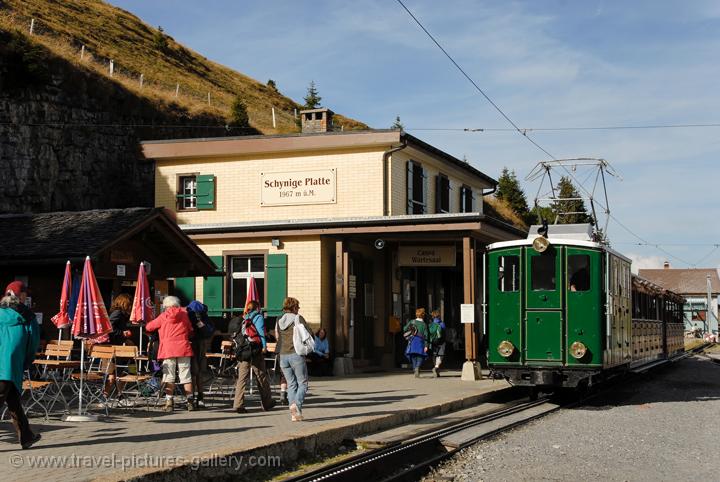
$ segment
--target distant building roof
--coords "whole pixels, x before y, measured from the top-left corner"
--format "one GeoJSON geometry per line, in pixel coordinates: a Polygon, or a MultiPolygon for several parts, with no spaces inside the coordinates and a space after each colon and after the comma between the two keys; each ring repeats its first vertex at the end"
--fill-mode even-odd
{"type": "Polygon", "coordinates": [[[720,293],[720,277],[717,270],[712,268],[686,269],[664,268],[666,269],[640,269],[638,275],[653,282],[677,293],[685,295],[692,294],[707,294],[707,276],[710,276],[711,284],[711,290],[713,294],[720,293]]]}
{"type": "Polygon", "coordinates": [[[193,241],[179,229],[176,223],[160,208],[127,208],[66,212],[58,212],[35,214],[10,214],[0,215],[0,265],[54,264],[81,260],[88,256],[94,258],[121,242],[141,234],[143,243],[155,252],[159,252],[173,260],[187,263],[189,270],[198,274],[215,273],[215,265],[193,241]]]}

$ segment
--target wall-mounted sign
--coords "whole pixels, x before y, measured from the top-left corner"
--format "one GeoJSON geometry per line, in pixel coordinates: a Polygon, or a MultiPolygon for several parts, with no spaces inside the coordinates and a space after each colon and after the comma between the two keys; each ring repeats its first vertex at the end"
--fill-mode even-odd
{"type": "Polygon", "coordinates": [[[471,324],[475,322],[475,304],[460,304],[461,323],[466,324],[471,324]]]}
{"type": "Polygon", "coordinates": [[[402,267],[454,267],[456,264],[456,251],[455,246],[400,246],[398,250],[398,265],[402,267]]]}
{"type": "Polygon", "coordinates": [[[126,266],[121,264],[116,266],[116,273],[118,277],[125,277],[126,275],[126,266]]]}
{"type": "Polygon", "coordinates": [[[289,172],[261,173],[261,206],[277,206],[311,204],[327,204],[336,203],[337,196],[336,169],[324,169],[322,170],[313,170],[289,172]]]}

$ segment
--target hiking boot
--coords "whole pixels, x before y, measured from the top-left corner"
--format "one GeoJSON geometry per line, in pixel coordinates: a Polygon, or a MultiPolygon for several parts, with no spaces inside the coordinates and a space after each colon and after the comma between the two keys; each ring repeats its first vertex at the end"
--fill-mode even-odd
{"type": "Polygon", "coordinates": [[[288,401],[287,392],[283,391],[284,392],[281,392],[280,402],[279,400],[280,405],[288,405],[288,401]]]}
{"type": "Polygon", "coordinates": [[[41,434],[37,433],[35,433],[30,440],[25,442],[21,444],[21,446],[23,450],[28,449],[37,442],[41,439],[41,434]]]}
{"type": "Polygon", "coordinates": [[[434,367],[432,370],[433,376],[436,378],[440,377],[439,376],[439,371],[438,367],[434,367]]]}
{"type": "Polygon", "coordinates": [[[261,404],[262,406],[263,411],[269,411],[273,409],[276,405],[276,403],[275,401],[271,399],[269,403],[266,405],[261,404]]]}
{"type": "Polygon", "coordinates": [[[247,409],[243,407],[238,407],[234,409],[238,414],[245,414],[247,413],[247,409]]]}
{"type": "Polygon", "coordinates": [[[187,402],[187,411],[193,411],[196,409],[194,401],[190,399],[188,399],[187,402]]]}
{"type": "Polygon", "coordinates": [[[171,399],[166,399],[165,403],[162,409],[165,412],[173,412],[174,410],[174,401],[171,399]]]}
{"type": "Polygon", "coordinates": [[[420,376],[420,368],[415,368],[414,370],[414,374],[415,378],[419,378],[420,376]]]}

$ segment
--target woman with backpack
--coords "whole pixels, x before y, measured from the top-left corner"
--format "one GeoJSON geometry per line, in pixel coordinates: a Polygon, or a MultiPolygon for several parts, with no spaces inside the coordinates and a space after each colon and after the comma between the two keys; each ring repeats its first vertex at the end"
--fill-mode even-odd
{"type": "Polygon", "coordinates": [[[432,320],[429,326],[429,333],[432,350],[435,361],[435,365],[432,371],[435,378],[439,377],[439,371],[445,352],[445,324],[440,317],[440,310],[434,310],[431,312],[432,320]]]}
{"type": "Polygon", "coordinates": [[[428,355],[428,349],[429,345],[428,338],[428,329],[425,320],[426,313],[425,308],[418,308],[415,313],[416,318],[408,321],[404,328],[404,337],[408,342],[405,354],[409,361],[411,362],[415,377],[419,379],[420,373],[420,367],[428,355]]]}
{"type": "Polygon", "coordinates": [[[308,386],[308,375],[306,357],[314,350],[314,341],[309,328],[304,318],[298,313],[300,307],[298,299],[287,297],[282,304],[284,313],[278,321],[276,326],[277,340],[277,352],[280,356],[280,367],[288,385],[288,399],[292,422],[303,421],[302,409],[308,386]]]}
{"type": "MultiPolygon", "coordinates": [[[[233,407],[237,413],[242,414],[247,412],[244,406],[245,388],[250,376],[250,370],[254,370],[261,399],[261,406],[264,412],[271,410],[276,404],[272,397],[270,385],[265,364],[266,343],[265,330],[265,321],[258,302],[253,300],[247,303],[246,310],[242,323],[240,336],[245,337],[251,346],[251,353],[245,361],[238,358],[238,377],[236,385],[234,403],[233,407]]],[[[238,341],[238,335],[233,336],[238,341]]]]}
{"type": "Polygon", "coordinates": [[[202,381],[203,364],[205,363],[207,349],[206,345],[207,341],[213,334],[215,330],[213,325],[209,319],[207,306],[196,300],[189,303],[186,309],[192,325],[193,325],[194,331],[191,341],[193,352],[193,356],[191,359],[191,373],[193,388],[196,393],[197,407],[204,407],[204,393],[202,381]]]}

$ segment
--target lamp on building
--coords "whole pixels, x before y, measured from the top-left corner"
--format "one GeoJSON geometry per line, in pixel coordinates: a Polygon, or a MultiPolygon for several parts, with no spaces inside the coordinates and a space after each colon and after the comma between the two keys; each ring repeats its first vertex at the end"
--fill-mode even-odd
{"type": "Polygon", "coordinates": [[[271,245],[276,248],[279,249],[281,249],[282,245],[280,239],[278,238],[272,238],[271,241],[271,245]]]}

